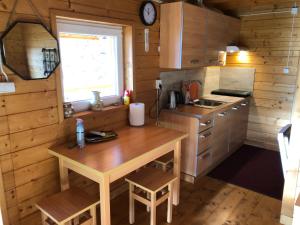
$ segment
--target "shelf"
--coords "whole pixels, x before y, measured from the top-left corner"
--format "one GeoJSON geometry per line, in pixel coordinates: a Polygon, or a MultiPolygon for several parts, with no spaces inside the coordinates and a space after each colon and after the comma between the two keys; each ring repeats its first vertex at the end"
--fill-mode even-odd
{"type": "Polygon", "coordinates": [[[124,105],[119,105],[115,106],[108,106],[103,108],[103,110],[99,111],[90,111],[92,110],[80,112],[74,114],[73,117],[74,118],[79,118],[89,116],[95,116],[99,114],[110,112],[116,111],[119,110],[128,109],[128,106],[124,105]]]}

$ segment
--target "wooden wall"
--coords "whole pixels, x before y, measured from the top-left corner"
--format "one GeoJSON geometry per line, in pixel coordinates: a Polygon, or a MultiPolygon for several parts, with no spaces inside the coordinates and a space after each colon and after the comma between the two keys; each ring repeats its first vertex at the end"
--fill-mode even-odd
{"type": "Polygon", "coordinates": [[[295,23],[296,28],[293,37],[291,52],[291,56],[289,61],[290,67],[290,73],[286,75],[282,72],[287,63],[289,44],[291,29],[292,19],[290,14],[272,14],[270,15],[243,17],[242,20],[240,40],[243,44],[250,48],[249,55],[243,60],[239,59],[238,55],[228,56],[227,61],[227,65],[231,66],[254,67],[256,70],[256,75],[254,87],[254,97],[250,109],[248,132],[247,140],[249,144],[255,145],[269,149],[277,150],[278,146],[276,136],[279,128],[286,124],[290,123],[295,92],[297,86],[296,84],[298,72],[298,67],[300,52],[300,16],[297,17],[295,23]]]}
{"type": "Polygon", "coordinates": [[[285,179],[285,183],[283,195],[281,215],[281,223],[287,225],[291,224],[296,211],[294,213],[294,205],[299,195],[300,191],[300,176],[299,178],[300,172],[300,165],[299,161],[300,157],[299,148],[300,142],[299,138],[300,126],[300,89],[299,91],[300,83],[300,77],[298,74],[297,88],[294,100],[293,112],[292,117],[292,130],[290,143],[289,156],[289,169],[287,172],[285,179]]]}
{"type": "MultiPolygon", "coordinates": [[[[2,169],[6,200],[10,222],[14,225],[25,225],[40,224],[40,216],[36,211],[34,204],[37,200],[55,192],[59,191],[57,160],[49,156],[47,152],[47,147],[61,140],[65,140],[74,133],[75,123],[73,119],[66,120],[62,124],[58,123],[56,76],[51,76],[48,80],[26,81],[22,80],[7,70],[10,78],[16,83],[16,93],[7,95],[0,95],[0,164],[2,169]]],[[[49,12],[52,8],[56,9],[67,10],[89,14],[133,21],[136,25],[135,34],[135,59],[136,71],[135,75],[137,100],[145,102],[147,107],[153,103],[155,94],[154,81],[159,75],[158,61],[159,21],[150,28],[150,51],[146,54],[144,50],[143,26],[138,17],[138,10],[142,0],[128,0],[124,1],[116,0],[71,0],[67,1],[61,0],[32,0],[45,19],[49,22],[49,12]]],[[[116,128],[127,124],[127,110],[123,108],[110,113],[102,113],[84,118],[87,128],[99,127],[108,128],[116,128]]],[[[1,0],[0,5],[0,32],[5,30],[5,26],[14,1],[10,0],[1,0]]],[[[18,0],[17,13],[14,19],[36,19],[25,0],[18,0]]],[[[90,191],[96,191],[92,183],[73,174],[71,177],[73,185],[88,187],[90,191]]]]}

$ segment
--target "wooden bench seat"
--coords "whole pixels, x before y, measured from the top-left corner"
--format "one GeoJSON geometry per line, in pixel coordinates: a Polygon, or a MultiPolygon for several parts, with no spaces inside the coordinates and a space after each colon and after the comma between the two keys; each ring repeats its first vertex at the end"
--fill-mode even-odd
{"type": "Polygon", "coordinates": [[[158,169],[149,167],[146,167],[139,170],[135,173],[128,176],[126,180],[129,184],[129,220],[130,224],[133,224],[135,220],[134,205],[135,200],[140,202],[146,205],[151,212],[151,216],[150,225],[156,225],[156,207],[161,204],[168,199],[168,205],[167,220],[170,224],[172,220],[172,204],[173,184],[176,180],[178,178],[172,174],[162,171],[158,169]],[[134,190],[137,188],[147,192],[144,196],[134,190]],[[160,196],[159,194],[163,188],[168,187],[168,191],[160,196]]]}
{"type": "Polygon", "coordinates": [[[160,190],[164,187],[169,183],[175,180],[177,178],[172,174],[163,172],[160,170],[154,168],[146,167],[148,168],[143,168],[136,173],[134,173],[126,177],[126,182],[127,181],[136,185],[135,186],[142,188],[144,190],[151,192],[156,192],[160,190]]]}
{"type": "Polygon", "coordinates": [[[93,219],[95,225],[96,217],[96,205],[99,204],[99,199],[95,196],[91,196],[86,193],[78,188],[73,188],[53,195],[38,202],[36,206],[42,213],[43,224],[47,224],[44,222],[49,218],[57,224],[64,224],[68,222],[83,213],[89,210],[91,211],[91,215],[93,219]]]}
{"type": "Polygon", "coordinates": [[[161,167],[165,173],[168,169],[168,167],[171,168],[172,164],[174,161],[174,153],[172,152],[167,153],[169,154],[164,155],[161,157],[155,160],[154,159],[154,163],[161,167]]]}

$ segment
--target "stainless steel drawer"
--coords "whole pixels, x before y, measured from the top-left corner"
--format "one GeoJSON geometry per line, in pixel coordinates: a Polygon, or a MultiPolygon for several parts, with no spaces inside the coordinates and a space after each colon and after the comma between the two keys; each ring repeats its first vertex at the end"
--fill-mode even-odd
{"type": "Polygon", "coordinates": [[[209,128],[209,129],[200,133],[198,137],[198,144],[197,155],[201,154],[202,153],[206,150],[211,146],[212,136],[212,128],[209,128]]]}

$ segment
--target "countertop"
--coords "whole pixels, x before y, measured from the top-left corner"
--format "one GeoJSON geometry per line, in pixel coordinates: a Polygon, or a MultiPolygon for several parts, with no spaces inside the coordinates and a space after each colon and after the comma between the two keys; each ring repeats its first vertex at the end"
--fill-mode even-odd
{"type": "Polygon", "coordinates": [[[213,95],[206,95],[201,97],[201,99],[206,99],[224,102],[224,104],[214,108],[207,108],[194,106],[188,105],[180,105],[175,109],[164,109],[164,111],[174,113],[181,114],[186,116],[190,116],[200,118],[204,118],[202,117],[208,116],[214,113],[222,110],[233,105],[243,101],[246,99],[244,98],[227,96],[213,95]]]}

